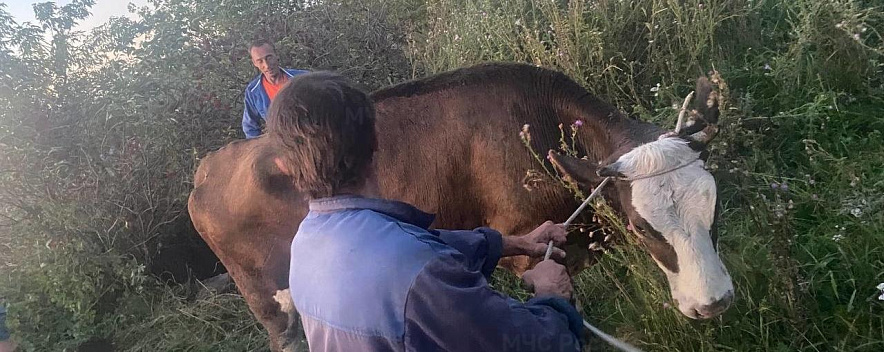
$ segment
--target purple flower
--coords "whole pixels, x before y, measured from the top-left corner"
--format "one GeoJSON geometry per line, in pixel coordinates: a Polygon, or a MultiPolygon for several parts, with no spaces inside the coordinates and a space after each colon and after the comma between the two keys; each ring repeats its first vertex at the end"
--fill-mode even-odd
{"type": "Polygon", "coordinates": [[[785,182],[781,184],[781,189],[784,191],[788,191],[789,188],[787,184],[785,182]]]}
{"type": "Polygon", "coordinates": [[[581,127],[583,125],[583,121],[579,119],[575,121],[574,124],[577,127],[581,127]]]}
{"type": "Polygon", "coordinates": [[[770,184],[771,189],[777,189],[779,188],[779,184],[775,182],[774,182],[770,184]]]}

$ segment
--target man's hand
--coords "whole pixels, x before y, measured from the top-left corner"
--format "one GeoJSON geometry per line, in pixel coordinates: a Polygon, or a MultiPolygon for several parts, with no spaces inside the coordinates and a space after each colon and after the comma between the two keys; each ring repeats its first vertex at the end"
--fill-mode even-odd
{"type": "MultiPolygon", "coordinates": [[[[565,243],[567,239],[565,228],[563,224],[556,224],[551,221],[547,221],[528,234],[523,236],[503,236],[503,251],[502,256],[525,255],[542,258],[545,254],[550,240],[552,240],[555,246],[559,246],[565,243]]],[[[565,253],[561,248],[553,248],[552,257],[559,260],[564,259],[565,253]]]]}
{"type": "Polygon", "coordinates": [[[570,300],[573,290],[570,278],[567,273],[565,267],[552,260],[544,260],[536,265],[533,269],[527,271],[523,274],[522,278],[529,289],[532,289],[536,296],[547,295],[552,295],[561,297],[567,300],[570,300]]]}

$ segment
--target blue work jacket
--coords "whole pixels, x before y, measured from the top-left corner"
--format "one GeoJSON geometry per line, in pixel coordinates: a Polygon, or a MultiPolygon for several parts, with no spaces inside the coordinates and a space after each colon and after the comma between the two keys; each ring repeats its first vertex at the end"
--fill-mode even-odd
{"type": "MultiPolygon", "coordinates": [[[[244,97],[244,110],[242,120],[242,128],[245,134],[246,138],[253,138],[259,136],[262,132],[261,126],[265,120],[271,101],[262,83],[262,74],[258,74],[246,87],[244,97]]],[[[282,72],[287,75],[289,79],[297,75],[309,72],[310,71],[295,69],[284,69],[283,67],[282,72]]]]}
{"type": "Polygon", "coordinates": [[[301,224],[291,246],[290,289],[294,304],[299,313],[311,351],[579,351],[582,316],[565,300],[558,297],[537,297],[523,303],[495,291],[489,286],[488,281],[501,255],[503,237],[489,227],[466,231],[430,230],[433,216],[402,202],[352,196],[337,196],[310,201],[309,212],[301,224]]]}

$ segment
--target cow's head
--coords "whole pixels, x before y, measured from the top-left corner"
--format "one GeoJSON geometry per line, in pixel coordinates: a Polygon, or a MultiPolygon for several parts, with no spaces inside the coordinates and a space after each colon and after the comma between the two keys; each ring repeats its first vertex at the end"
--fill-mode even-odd
{"type": "Polygon", "coordinates": [[[604,177],[613,177],[619,196],[619,202],[630,223],[629,227],[640,239],[658,265],[666,274],[673,298],[677,301],[679,310],[686,316],[696,319],[706,319],[717,316],[726,310],[733,299],[733,285],[728,272],[719,258],[716,247],[717,194],[715,181],[710,173],[704,169],[701,157],[708,143],[717,133],[718,97],[708,79],[702,78],[697,83],[696,109],[691,110],[688,125],[678,134],[671,133],[660,136],[657,140],[638,146],[608,163],[597,165],[585,160],[561,156],[551,152],[550,157],[556,167],[569,177],[586,186],[593,187],[604,177]]]}

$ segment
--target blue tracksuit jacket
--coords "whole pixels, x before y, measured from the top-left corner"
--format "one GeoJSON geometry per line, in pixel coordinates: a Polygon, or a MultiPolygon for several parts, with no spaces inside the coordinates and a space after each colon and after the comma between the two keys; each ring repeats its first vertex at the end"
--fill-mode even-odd
{"type": "MultiPolygon", "coordinates": [[[[253,138],[259,136],[262,132],[261,127],[266,117],[269,106],[271,101],[261,83],[262,75],[260,73],[250,81],[245,90],[244,101],[244,110],[242,120],[242,128],[245,134],[246,138],[253,138]]],[[[281,69],[290,79],[297,75],[309,72],[305,70],[291,69],[281,69]]]]}
{"type": "Polygon", "coordinates": [[[524,304],[489,288],[488,281],[501,255],[502,239],[499,233],[487,227],[470,231],[428,230],[434,217],[403,202],[348,196],[311,200],[309,213],[301,224],[291,246],[290,288],[293,301],[300,315],[311,351],[579,351],[582,318],[568,302],[558,297],[537,297],[524,304]]]}

